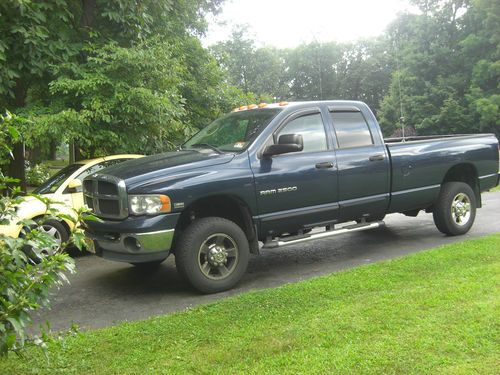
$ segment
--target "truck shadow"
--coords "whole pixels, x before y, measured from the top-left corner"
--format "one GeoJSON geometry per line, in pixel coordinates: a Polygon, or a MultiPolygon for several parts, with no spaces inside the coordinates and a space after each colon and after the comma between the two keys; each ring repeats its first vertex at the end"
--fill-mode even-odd
{"type": "MultiPolygon", "coordinates": [[[[277,249],[263,250],[260,255],[251,257],[247,272],[242,281],[231,291],[217,294],[217,295],[232,294],[251,289],[261,289],[299,280],[305,278],[336,271],[351,266],[357,262],[363,264],[363,260],[370,259],[370,253],[379,247],[392,243],[400,238],[396,231],[389,228],[384,227],[375,230],[364,232],[362,236],[358,234],[338,236],[333,239],[319,241],[277,249]]],[[[134,294],[143,298],[147,296],[165,296],[166,294],[179,296],[202,296],[177,274],[173,255],[158,267],[147,269],[138,268],[131,265],[123,265],[108,272],[101,272],[91,282],[99,287],[102,292],[111,293],[117,296],[122,295],[131,298],[134,294]]]]}

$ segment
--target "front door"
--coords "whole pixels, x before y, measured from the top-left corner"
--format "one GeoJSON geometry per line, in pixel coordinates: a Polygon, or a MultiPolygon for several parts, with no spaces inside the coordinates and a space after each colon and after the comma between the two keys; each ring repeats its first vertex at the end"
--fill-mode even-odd
{"type": "Polygon", "coordinates": [[[252,170],[254,174],[261,236],[277,236],[287,233],[294,233],[300,229],[312,227],[321,223],[326,224],[333,222],[337,219],[337,174],[335,154],[331,146],[331,141],[327,134],[321,111],[317,108],[306,110],[302,110],[291,115],[279,126],[268,144],[276,143],[280,135],[289,134],[300,134],[303,138],[304,147],[302,151],[279,155],[268,158],[261,158],[252,163],[252,170]]]}

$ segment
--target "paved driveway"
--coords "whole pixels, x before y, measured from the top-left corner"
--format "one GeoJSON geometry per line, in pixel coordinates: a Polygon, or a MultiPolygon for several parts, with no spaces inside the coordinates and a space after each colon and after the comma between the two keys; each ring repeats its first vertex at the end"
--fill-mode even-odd
{"type": "Polygon", "coordinates": [[[157,270],[144,273],[129,265],[108,261],[89,255],[79,256],[76,260],[78,273],[70,278],[71,283],[54,292],[52,299],[52,310],[42,310],[36,318],[35,324],[49,319],[54,330],[67,329],[73,321],[83,329],[108,326],[121,321],[143,319],[148,317],[185,309],[192,306],[224,298],[250,290],[274,287],[287,283],[302,280],[356,266],[420,251],[440,245],[500,232],[500,192],[483,194],[484,207],[478,211],[475,225],[467,235],[459,237],[446,237],[435,229],[431,214],[420,214],[416,219],[397,214],[386,217],[387,227],[369,231],[349,234],[285,248],[265,251],[261,256],[252,256],[247,274],[237,288],[227,292],[206,296],[195,293],[180,279],[175,269],[173,257],[169,258],[157,270]]]}

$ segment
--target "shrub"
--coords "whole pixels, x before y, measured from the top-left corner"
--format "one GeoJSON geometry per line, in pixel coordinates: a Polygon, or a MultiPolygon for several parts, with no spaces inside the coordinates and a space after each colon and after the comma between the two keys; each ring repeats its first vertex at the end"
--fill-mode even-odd
{"type": "MultiPolygon", "coordinates": [[[[36,222],[32,220],[24,220],[19,222],[24,228],[28,228],[20,238],[13,238],[0,235],[0,356],[12,351],[20,354],[26,343],[38,345],[44,347],[45,343],[42,337],[37,336],[27,339],[26,328],[31,322],[30,314],[36,309],[49,304],[49,290],[54,286],[58,286],[67,281],[66,273],[71,273],[75,271],[74,261],[63,252],[68,243],[63,244],[54,254],[45,257],[36,262],[28,258],[25,252],[28,247],[41,249],[56,245],[56,240],[45,232],[40,230],[40,226],[46,219],[69,220],[75,224],[75,228],[71,234],[71,240],[77,247],[81,248],[84,242],[83,229],[76,224],[82,223],[82,216],[87,211],[83,209],[74,212],[70,215],[61,214],[51,207],[54,202],[39,196],[34,196],[44,203],[47,209],[45,217],[36,222]]],[[[16,219],[16,206],[24,199],[18,195],[20,191],[19,187],[11,187],[15,180],[5,176],[0,172],[0,199],[0,225],[8,224],[16,219]]],[[[2,146],[6,145],[18,139],[19,135],[15,129],[9,124],[10,116],[0,116],[0,139],[2,146]]],[[[8,155],[9,151],[7,146],[0,148],[0,156],[8,155]]],[[[85,218],[92,219],[91,215],[85,218]]]]}
{"type": "Polygon", "coordinates": [[[45,165],[42,164],[38,164],[33,166],[28,166],[26,170],[26,180],[28,185],[33,186],[38,186],[47,180],[50,176],[50,172],[49,168],[45,165]]]}

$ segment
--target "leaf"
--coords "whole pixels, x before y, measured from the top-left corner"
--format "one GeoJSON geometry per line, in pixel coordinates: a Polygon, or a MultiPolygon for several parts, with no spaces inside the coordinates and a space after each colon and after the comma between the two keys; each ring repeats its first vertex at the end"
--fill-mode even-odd
{"type": "Polygon", "coordinates": [[[23,329],[22,325],[18,320],[17,318],[13,317],[8,317],[6,320],[10,323],[18,335],[22,335],[23,333],[23,329]]]}
{"type": "Polygon", "coordinates": [[[12,138],[13,141],[15,141],[19,139],[20,137],[20,133],[16,128],[12,126],[8,126],[7,129],[9,133],[12,138]]]}

